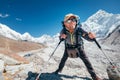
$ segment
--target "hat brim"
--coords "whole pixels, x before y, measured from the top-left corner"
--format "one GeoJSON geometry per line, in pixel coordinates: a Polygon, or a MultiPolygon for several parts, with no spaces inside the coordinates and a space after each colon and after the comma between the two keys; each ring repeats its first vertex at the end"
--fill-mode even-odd
{"type": "Polygon", "coordinates": [[[77,20],[77,17],[73,15],[71,16],[66,16],[64,20],[65,21],[69,20],[71,18],[76,18],[77,20]]]}

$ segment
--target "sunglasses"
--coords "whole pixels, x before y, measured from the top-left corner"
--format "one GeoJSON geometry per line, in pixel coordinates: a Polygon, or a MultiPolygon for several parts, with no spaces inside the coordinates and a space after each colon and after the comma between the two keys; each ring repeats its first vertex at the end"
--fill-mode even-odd
{"type": "Polygon", "coordinates": [[[77,22],[77,20],[73,18],[74,19],[69,19],[65,21],[66,23],[77,22]]]}

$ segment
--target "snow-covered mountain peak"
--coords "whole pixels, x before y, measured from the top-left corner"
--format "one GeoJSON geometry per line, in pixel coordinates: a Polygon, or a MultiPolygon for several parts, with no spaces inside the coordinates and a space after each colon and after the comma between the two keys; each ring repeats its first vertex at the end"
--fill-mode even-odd
{"type": "Polygon", "coordinates": [[[6,25],[0,23],[0,35],[10,38],[16,40],[21,39],[21,37],[22,37],[20,33],[16,32],[16,31],[11,29],[6,25]]]}
{"type": "Polygon", "coordinates": [[[100,9],[101,10],[99,10],[94,14],[87,19],[88,23],[89,22],[93,21],[97,23],[98,22],[104,18],[107,18],[112,16],[114,14],[110,13],[109,13],[105,11],[100,9]]]}
{"type": "Polygon", "coordinates": [[[27,32],[26,32],[22,35],[27,36],[32,36],[27,32]]]}
{"type": "Polygon", "coordinates": [[[33,41],[33,37],[27,32],[22,35],[14,30],[13,30],[6,25],[5,25],[1,23],[0,24],[0,35],[5,36],[3,37],[8,37],[8,38],[16,40],[22,40],[33,41]]]}
{"type": "Polygon", "coordinates": [[[32,41],[33,39],[33,37],[27,32],[25,32],[22,36],[22,40],[27,40],[32,41]]]}
{"type": "Polygon", "coordinates": [[[109,13],[103,10],[100,10],[98,11],[87,19],[86,21],[82,23],[83,27],[85,30],[95,32],[97,35],[97,37],[104,37],[108,35],[106,34],[110,34],[107,32],[112,32],[108,30],[111,30],[111,27],[113,31],[119,24],[120,26],[120,14],[115,14],[109,13]]]}
{"type": "Polygon", "coordinates": [[[114,15],[111,13],[109,13],[104,10],[101,9],[99,10],[94,14],[98,15],[102,15],[107,16],[114,15]]]}

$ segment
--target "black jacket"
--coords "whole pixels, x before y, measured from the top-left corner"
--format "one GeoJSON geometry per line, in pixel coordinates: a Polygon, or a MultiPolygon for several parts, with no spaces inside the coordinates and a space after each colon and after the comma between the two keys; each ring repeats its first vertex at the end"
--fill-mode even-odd
{"type": "Polygon", "coordinates": [[[62,34],[66,34],[67,36],[65,40],[65,45],[68,46],[77,46],[75,45],[79,46],[77,45],[83,45],[83,39],[81,38],[83,38],[89,41],[93,41],[93,39],[90,39],[88,35],[88,32],[84,31],[81,27],[76,27],[73,33],[70,33],[67,29],[63,28],[60,33],[60,36],[62,34]]]}

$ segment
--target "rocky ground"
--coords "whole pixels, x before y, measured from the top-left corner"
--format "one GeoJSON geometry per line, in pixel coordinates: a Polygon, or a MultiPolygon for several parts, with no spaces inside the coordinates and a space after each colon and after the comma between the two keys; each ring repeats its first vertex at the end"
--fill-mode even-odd
{"type": "MultiPolygon", "coordinates": [[[[55,53],[53,57],[51,58],[49,62],[47,62],[47,61],[50,56],[50,55],[55,48],[55,43],[54,46],[50,46],[43,49],[38,50],[34,51],[19,53],[18,54],[23,57],[31,63],[27,64],[11,65],[6,65],[5,68],[7,72],[4,74],[5,78],[5,80],[35,80],[36,76],[40,73],[40,80],[91,80],[91,78],[84,65],[80,58],[70,58],[68,59],[64,68],[62,72],[58,75],[53,74],[52,72],[56,70],[58,66],[60,61],[63,54],[64,49],[63,42],[58,48],[55,53]]],[[[89,42],[85,43],[86,54],[88,55],[91,62],[96,71],[97,75],[98,75],[102,78],[106,78],[106,80],[108,79],[108,75],[107,74],[106,69],[109,63],[104,55],[95,44],[96,43],[87,43],[89,42]],[[91,47],[87,47],[90,45],[91,45],[91,47]]],[[[114,52],[110,47],[104,46],[102,44],[103,50],[106,54],[108,56],[115,61],[119,61],[118,52],[115,50],[114,52]],[[118,58],[115,57],[117,56],[118,58]]]]}

